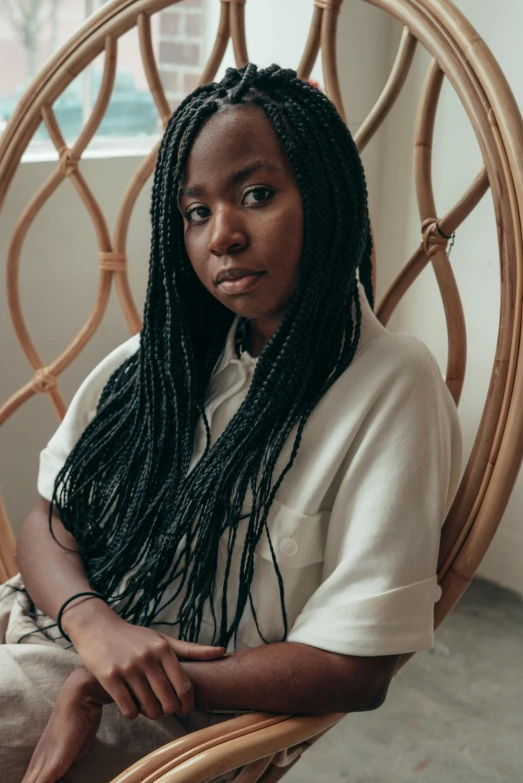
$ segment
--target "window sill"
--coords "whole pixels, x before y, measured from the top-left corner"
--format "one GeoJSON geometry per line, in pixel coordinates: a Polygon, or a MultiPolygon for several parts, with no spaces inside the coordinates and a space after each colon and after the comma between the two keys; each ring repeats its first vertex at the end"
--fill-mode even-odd
{"type": "MultiPolygon", "coordinates": [[[[82,154],[82,159],[102,159],[118,157],[145,157],[153,148],[161,136],[148,136],[128,138],[108,138],[94,139],[82,154]]],[[[30,144],[21,158],[21,163],[58,162],[58,154],[55,148],[48,142],[35,142],[30,144]]],[[[67,142],[71,144],[75,142],[67,142]]]]}

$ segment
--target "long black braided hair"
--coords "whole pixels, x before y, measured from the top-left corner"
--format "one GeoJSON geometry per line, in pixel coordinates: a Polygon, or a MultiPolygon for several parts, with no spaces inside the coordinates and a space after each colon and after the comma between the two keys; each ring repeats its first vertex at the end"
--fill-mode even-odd
{"type": "MultiPolygon", "coordinates": [[[[247,603],[257,619],[250,591],[255,564],[254,551],[267,525],[268,510],[298,451],[305,423],[317,403],[351,362],[359,340],[361,313],[357,283],[358,275],[372,306],[371,265],[372,246],[364,171],[352,136],[330,100],[312,85],[297,78],[295,71],[274,65],[263,70],[250,63],[239,70],[229,68],[223,80],[195,89],[172,115],[164,133],[155,170],[151,204],[152,234],[149,277],[139,349],[114,372],[101,394],[96,415],[69,456],[56,480],[51,507],[55,504],[65,527],[76,538],[91,586],[109,598],[119,595],[121,617],[135,624],[150,625],[166,605],[179,596],[180,608],[175,623],[179,638],[197,642],[205,603],[209,602],[215,624],[214,642],[226,646],[235,636],[247,603]],[[253,102],[266,113],[294,172],[303,201],[304,223],[303,249],[296,288],[280,326],[260,355],[246,399],[212,448],[204,406],[204,394],[235,314],[211,295],[197,277],[185,250],[182,219],[177,206],[177,193],[193,140],[204,122],[224,106],[253,102]],[[239,523],[247,527],[241,563],[237,603],[230,614],[226,599],[231,559],[239,523]],[[206,430],[206,448],[196,466],[190,471],[195,426],[201,416],[206,430]],[[223,584],[216,585],[218,545],[224,533],[228,544],[228,563],[223,584]],[[291,456],[280,475],[274,476],[276,461],[291,432],[294,440],[291,456]],[[252,490],[252,511],[242,515],[247,489],[252,490]],[[175,588],[168,601],[164,598],[168,587],[175,588]]],[[[273,550],[274,565],[279,582],[285,639],[287,629],[283,583],[273,550]]]]}

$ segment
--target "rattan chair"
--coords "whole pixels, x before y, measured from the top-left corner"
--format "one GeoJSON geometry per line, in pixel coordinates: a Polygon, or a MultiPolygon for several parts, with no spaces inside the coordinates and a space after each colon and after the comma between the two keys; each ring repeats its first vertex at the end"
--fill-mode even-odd
{"type": "MultiPolygon", "coordinates": [[[[443,597],[434,605],[436,629],[466,590],[498,527],[521,464],[523,441],[523,362],[521,342],[523,278],[522,224],[523,214],[523,121],[509,87],[489,49],[450,0],[366,0],[403,23],[404,29],[394,67],[377,103],[355,136],[361,151],[373,137],[402,89],[418,43],[428,50],[431,60],[419,105],[415,150],[415,172],[422,240],[378,305],[377,314],[385,325],[399,301],[425,267],[432,264],[442,298],[448,330],[448,358],[446,381],[457,404],[462,390],[466,361],[466,332],[459,292],[447,255],[447,239],[467,217],[490,187],[494,207],[499,241],[501,316],[495,357],[486,403],[460,487],[443,527],[438,572],[443,597]],[[470,120],[482,154],[483,166],[460,201],[439,219],[431,184],[431,157],[434,123],[441,86],[445,77],[456,92],[470,120]]],[[[67,408],[58,386],[58,378],[84,348],[102,321],[114,283],[131,334],[141,330],[141,320],[128,283],[126,264],[126,237],[136,199],[154,169],[157,147],[140,164],[125,193],[112,237],[101,209],[77,166],[107,107],[116,72],[118,39],[136,25],[146,77],[163,124],[171,113],[155,61],[151,37],[150,16],[172,4],[174,0],[112,0],[85,23],[44,68],[25,93],[9,123],[0,143],[0,208],[25,150],[42,119],[59,154],[59,165],[23,211],[14,229],[6,260],[9,308],[16,335],[33,371],[25,385],[10,397],[0,410],[1,424],[35,394],[46,394],[60,420],[67,408]],[[50,364],[44,365],[22,315],[18,281],[20,253],[28,229],[45,202],[67,176],[74,185],[97,231],[100,275],[96,301],[87,322],[67,349],[50,364]],[[100,53],[106,52],[102,86],[91,116],[73,147],[67,147],[53,112],[53,103],[75,77],[100,53]]],[[[229,720],[164,746],[117,777],[118,783],[198,783],[239,768],[236,783],[273,782],[281,778],[303,751],[343,716],[304,717],[280,716],[254,713],[229,720]],[[285,769],[271,764],[276,753],[294,747],[285,769]]],[[[321,47],[326,92],[345,116],[336,65],[337,19],[342,0],[315,0],[310,32],[297,73],[307,79],[321,47]]],[[[245,0],[222,0],[220,22],[214,48],[199,83],[213,79],[231,37],[238,67],[248,62],[244,22],[245,0]]],[[[14,540],[5,509],[0,503],[0,582],[15,573],[14,540]]],[[[411,657],[403,654],[398,669],[411,657]]]]}

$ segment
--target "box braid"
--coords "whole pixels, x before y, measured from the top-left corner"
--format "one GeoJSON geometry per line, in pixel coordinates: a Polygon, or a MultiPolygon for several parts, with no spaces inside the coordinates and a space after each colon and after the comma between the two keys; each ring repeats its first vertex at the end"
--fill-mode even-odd
{"type": "Polygon", "coordinates": [[[214,642],[224,646],[236,638],[241,618],[248,603],[263,641],[251,594],[256,546],[266,531],[279,584],[284,636],[288,632],[283,583],[267,525],[268,511],[285,476],[294,463],[308,416],[322,397],[353,360],[360,334],[361,312],[357,282],[358,276],[372,305],[371,237],[364,170],[351,134],[329,99],[312,85],[297,78],[295,71],[274,65],[263,70],[250,63],[239,70],[229,68],[223,80],[199,87],[184,100],[169,120],[160,147],[152,188],[150,269],[139,350],[114,372],[101,394],[96,413],[58,475],[52,497],[66,529],[76,538],[91,586],[112,601],[119,600],[118,614],[130,622],[153,626],[159,613],[180,595],[180,609],[173,624],[180,639],[198,641],[205,604],[209,604],[214,620],[214,642]],[[303,249],[296,288],[280,327],[261,353],[245,400],[213,447],[204,406],[205,393],[235,315],[209,293],[196,276],[184,247],[183,220],[177,206],[177,193],[192,144],[203,123],[220,109],[241,103],[254,103],[266,113],[291,165],[302,197],[304,217],[303,249]],[[226,602],[231,560],[240,521],[246,528],[236,606],[231,611],[226,602]],[[207,444],[197,465],[189,471],[196,423],[202,416],[207,444]],[[216,584],[218,546],[222,536],[227,544],[228,560],[223,584],[216,584]],[[290,459],[277,470],[277,461],[292,433],[293,443],[290,459]],[[245,515],[244,500],[250,487],[253,508],[245,515]],[[164,598],[170,585],[175,590],[169,599],[164,598]]]}

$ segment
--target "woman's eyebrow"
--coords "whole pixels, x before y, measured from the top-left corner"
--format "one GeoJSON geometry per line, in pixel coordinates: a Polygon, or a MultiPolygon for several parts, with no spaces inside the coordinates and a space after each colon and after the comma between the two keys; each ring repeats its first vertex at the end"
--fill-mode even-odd
{"type": "MultiPolygon", "coordinates": [[[[255,172],[261,169],[272,171],[283,171],[281,167],[268,161],[260,160],[256,160],[241,169],[231,174],[227,179],[227,188],[241,181],[255,172]]],[[[201,185],[195,185],[185,186],[181,185],[178,192],[178,199],[183,196],[190,197],[201,197],[205,195],[205,187],[201,185]]]]}

